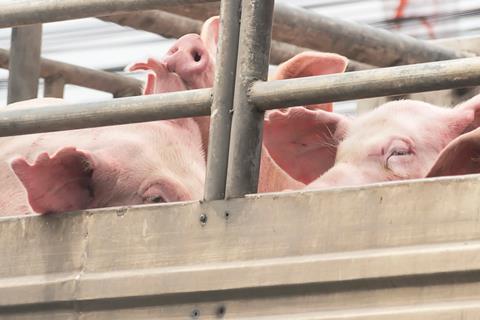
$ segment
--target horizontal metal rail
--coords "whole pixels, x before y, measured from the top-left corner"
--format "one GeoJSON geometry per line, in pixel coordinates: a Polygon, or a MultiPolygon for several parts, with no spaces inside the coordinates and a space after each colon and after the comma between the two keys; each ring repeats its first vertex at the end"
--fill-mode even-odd
{"type": "MultiPolygon", "coordinates": [[[[65,83],[84,87],[111,93],[116,97],[127,96],[140,95],[142,91],[143,82],[133,78],[125,77],[115,74],[103,71],[96,70],[48,59],[42,58],[40,65],[40,76],[45,79],[54,78],[63,78],[65,83]]],[[[0,68],[8,69],[9,65],[10,54],[8,50],[0,49],[0,68]]]]}
{"type": "Polygon", "coordinates": [[[177,5],[197,3],[212,2],[217,0],[91,0],[87,1],[79,0],[32,0],[28,1],[11,1],[2,4],[0,20],[0,28],[65,20],[99,16],[141,10],[157,9],[162,6],[169,5],[177,5]]]}
{"type": "Polygon", "coordinates": [[[154,95],[122,98],[101,102],[63,105],[45,106],[39,108],[23,109],[7,108],[0,112],[0,136],[5,136],[75,129],[143,122],[197,116],[210,115],[211,95],[211,89],[202,89],[183,92],[166,93],[159,95],[154,95]]]}
{"type": "MultiPolygon", "coordinates": [[[[259,110],[264,110],[308,104],[341,101],[373,97],[480,85],[480,57],[470,58],[370,70],[338,74],[265,82],[259,81],[254,83],[249,91],[249,99],[259,110]]],[[[41,132],[54,131],[159,120],[164,119],[210,115],[212,89],[201,89],[156,95],[124,98],[103,102],[44,107],[27,110],[4,109],[0,114],[0,136],[5,136],[41,132]]]]}
{"type": "Polygon", "coordinates": [[[260,110],[264,110],[309,104],[368,98],[374,97],[455,88],[460,88],[480,85],[480,57],[461,59],[395,67],[374,69],[347,73],[265,82],[256,82],[250,89],[250,99],[260,110]]]}

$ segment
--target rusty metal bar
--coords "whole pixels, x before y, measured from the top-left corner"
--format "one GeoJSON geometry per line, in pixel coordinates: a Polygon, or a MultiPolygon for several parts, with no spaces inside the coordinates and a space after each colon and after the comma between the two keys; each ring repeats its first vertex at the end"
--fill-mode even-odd
{"type": "MultiPolygon", "coordinates": [[[[121,25],[158,34],[167,38],[178,38],[188,33],[200,33],[202,25],[201,21],[177,14],[173,14],[165,11],[155,10],[150,10],[141,12],[106,16],[98,18],[104,21],[111,22],[121,25]]],[[[313,49],[299,47],[294,45],[279,41],[272,40],[271,44],[270,59],[270,63],[277,65],[291,58],[299,53],[313,49]]],[[[373,66],[350,60],[346,71],[357,71],[372,68],[373,66]]],[[[192,11],[186,11],[176,8],[173,12],[181,12],[192,15],[192,11]]],[[[188,6],[185,8],[192,8],[197,6],[188,6]]]]}
{"type": "MultiPolygon", "coordinates": [[[[397,33],[346,20],[332,18],[283,2],[277,2],[275,5],[273,33],[273,39],[318,51],[333,52],[344,55],[351,59],[376,66],[390,66],[402,64],[408,64],[468,57],[465,53],[443,48],[434,44],[397,33]]],[[[195,19],[204,19],[206,14],[213,15],[218,14],[218,8],[212,3],[208,5],[208,10],[202,10],[202,6],[194,4],[180,7],[162,7],[161,9],[174,13],[188,16],[195,19]]]]}
{"type": "Polygon", "coordinates": [[[99,17],[97,18],[105,21],[112,22],[124,26],[133,27],[133,28],[150,32],[155,33],[167,38],[178,38],[189,33],[200,33],[202,27],[202,23],[201,21],[159,10],[148,10],[150,11],[137,12],[125,14],[112,15],[99,17]]]}
{"type": "Polygon", "coordinates": [[[228,163],[226,193],[226,198],[232,198],[241,197],[248,193],[255,193],[257,190],[261,150],[264,113],[258,111],[248,99],[248,92],[251,86],[256,80],[267,80],[274,0],[243,0],[237,68],[232,125],[228,163]]]}
{"type": "MultiPolygon", "coordinates": [[[[112,93],[115,97],[126,96],[140,95],[142,91],[143,82],[139,80],[103,71],[95,70],[83,67],[61,62],[48,59],[42,58],[40,64],[40,77],[45,78],[63,78],[66,83],[93,89],[112,93]]],[[[4,49],[0,49],[0,68],[4,68],[8,69],[10,57],[9,51],[4,49]]]]}
{"type": "Polygon", "coordinates": [[[202,89],[162,94],[114,99],[102,102],[48,106],[40,108],[24,109],[6,108],[0,112],[0,136],[6,136],[75,129],[143,122],[188,117],[209,115],[211,102],[211,89],[202,89]]]}
{"type": "Polygon", "coordinates": [[[338,53],[361,62],[382,67],[452,59],[466,57],[466,54],[448,49],[404,35],[347,20],[340,20],[321,15],[317,13],[284,3],[277,3],[275,7],[275,14],[273,36],[276,40],[287,42],[302,47],[306,47],[322,51],[338,53]]]}
{"type": "Polygon", "coordinates": [[[308,104],[350,100],[390,95],[474,86],[480,85],[480,57],[453,60],[367,70],[342,74],[337,74],[266,82],[258,81],[251,86],[250,91],[249,101],[262,111],[270,109],[308,104]]]}
{"type": "Polygon", "coordinates": [[[204,196],[205,200],[219,200],[225,198],[225,190],[227,175],[228,157],[233,106],[239,38],[241,7],[241,0],[223,0],[221,6],[221,25],[219,39],[219,46],[216,61],[216,66],[211,113],[208,150],[205,192],[204,196]]]}
{"type": "Polygon", "coordinates": [[[181,5],[198,3],[212,2],[216,0],[91,0],[87,1],[79,0],[32,0],[30,1],[12,1],[2,4],[2,10],[0,22],[0,28],[65,20],[107,15],[132,11],[156,9],[162,6],[169,5],[181,5]]]}
{"type": "Polygon", "coordinates": [[[42,36],[42,24],[13,28],[11,36],[11,46],[12,58],[10,59],[8,68],[10,71],[8,81],[8,91],[7,102],[11,103],[37,97],[38,89],[38,84],[40,68],[40,60],[42,36]]]}

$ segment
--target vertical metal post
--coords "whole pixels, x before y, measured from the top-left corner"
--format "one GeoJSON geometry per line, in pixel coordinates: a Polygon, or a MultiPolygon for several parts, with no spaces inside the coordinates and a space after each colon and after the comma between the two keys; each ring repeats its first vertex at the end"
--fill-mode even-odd
{"type": "Polygon", "coordinates": [[[211,114],[209,136],[209,146],[208,150],[205,192],[204,196],[205,200],[217,200],[225,198],[225,190],[228,160],[228,155],[230,139],[230,134],[236,71],[240,25],[241,5],[241,0],[221,0],[219,46],[216,58],[216,69],[213,93],[214,93],[211,109],[211,114]]]}
{"type": "Polygon", "coordinates": [[[234,99],[234,112],[232,122],[226,189],[226,198],[241,197],[248,193],[255,193],[257,190],[261,151],[264,113],[256,109],[254,105],[248,101],[248,92],[251,86],[257,80],[267,80],[274,0],[243,0],[240,34],[240,39],[234,99]]]}
{"type": "Polygon", "coordinates": [[[44,79],[44,97],[48,97],[63,98],[65,85],[65,80],[63,77],[59,76],[52,76],[44,79]]]}
{"type": "Polygon", "coordinates": [[[40,70],[40,57],[41,49],[42,27],[41,23],[36,25],[17,27],[12,29],[9,68],[8,91],[7,102],[10,103],[37,97],[38,89],[38,82],[40,70]]]}

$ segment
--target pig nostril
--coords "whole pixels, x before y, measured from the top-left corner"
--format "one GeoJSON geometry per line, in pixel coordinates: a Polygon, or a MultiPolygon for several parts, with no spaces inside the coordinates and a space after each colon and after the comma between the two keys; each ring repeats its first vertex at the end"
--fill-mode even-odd
{"type": "Polygon", "coordinates": [[[193,58],[195,62],[199,62],[200,61],[202,57],[201,56],[198,52],[196,52],[193,54],[193,58]]]}

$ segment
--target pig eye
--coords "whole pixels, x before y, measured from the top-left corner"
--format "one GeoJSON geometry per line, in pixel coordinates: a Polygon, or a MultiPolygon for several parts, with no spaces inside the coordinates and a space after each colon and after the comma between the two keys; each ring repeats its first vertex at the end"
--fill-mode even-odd
{"type": "Polygon", "coordinates": [[[161,196],[156,196],[152,198],[151,197],[150,202],[155,203],[164,203],[166,202],[164,198],[161,196]]]}
{"type": "Polygon", "coordinates": [[[166,203],[167,201],[162,196],[158,195],[154,196],[145,197],[143,200],[143,203],[147,204],[150,203],[166,203]]]}
{"type": "Polygon", "coordinates": [[[389,156],[388,158],[392,157],[393,156],[402,156],[409,155],[412,153],[408,150],[393,150],[389,156]]]}

